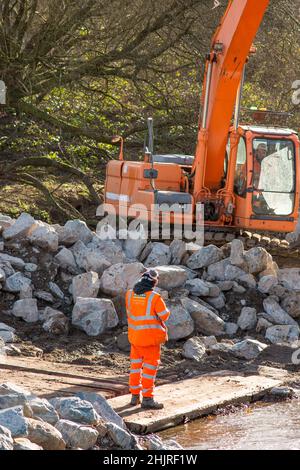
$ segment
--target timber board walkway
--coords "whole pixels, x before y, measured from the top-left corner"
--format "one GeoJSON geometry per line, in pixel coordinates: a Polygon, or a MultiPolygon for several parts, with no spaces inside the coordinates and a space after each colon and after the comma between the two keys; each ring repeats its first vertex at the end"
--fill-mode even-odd
{"type": "Polygon", "coordinates": [[[131,395],[123,395],[110,399],[109,402],[116,412],[121,415],[130,430],[138,434],[146,434],[160,431],[169,427],[173,427],[186,422],[209,414],[218,409],[230,404],[235,404],[259,399],[274,387],[282,384],[284,374],[280,377],[265,376],[257,374],[247,375],[232,371],[222,371],[214,373],[206,374],[198,377],[158,386],[155,391],[156,400],[164,403],[164,410],[143,410],[140,406],[132,407],[128,405],[131,395]]]}

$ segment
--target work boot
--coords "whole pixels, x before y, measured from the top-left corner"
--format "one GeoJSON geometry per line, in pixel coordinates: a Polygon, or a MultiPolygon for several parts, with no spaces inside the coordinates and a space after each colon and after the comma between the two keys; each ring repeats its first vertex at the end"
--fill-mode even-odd
{"type": "Polygon", "coordinates": [[[136,394],[132,394],[132,397],[130,403],[131,406],[138,406],[136,405],[140,404],[140,396],[136,394]]]}
{"type": "Polygon", "coordinates": [[[164,406],[163,404],[156,401],[155,401],[153,397],[143,397],[143,400],[141,406],[142,408],[155,409],[160,409],[164,408],[164,406]]]}

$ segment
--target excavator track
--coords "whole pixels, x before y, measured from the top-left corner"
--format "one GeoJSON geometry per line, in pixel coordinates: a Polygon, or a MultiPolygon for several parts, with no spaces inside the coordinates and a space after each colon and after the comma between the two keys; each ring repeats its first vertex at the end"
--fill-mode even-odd
{"type": "Polygon", "coordinates": [[[245,249],[249,249],[258,246],[265,248],[273,257],[298,259],[300,254],[299,248],[292,248],[287,240],[284,239],[285,234],[279,233],[261,233],[246,231],[238,231],[234,232],[232,231],[212,230],[210,229],[205,231],[204,238],[205,245],[213,244],[221,248],[224,244],[232,242],[235,239],[239,239],[243,242],[245,249]]]}
{"type": "MultiPolygon", "coordinates": [[[[221,247],[231,242],[235,239],[239,239],[243,242],[245,250],[258,246],[265,248],[280,265],[289,265],[294,266],[300,257],[300,246],[293,248],[288,241],[284,238],[287,234],[283,233],[279,233],[263,232],[262,233],[239,230],[233,231],[233,229],[217,229],[205,228],[204,237],[204,246],[212,244],[216,246],[221,247]]],[[[169,244],[171,240],[164,240],[163,237],[156,241],[162,241],[167,244],[169,244]]],[[[191,240],[185,240],[188,242],[191,240]]]]}

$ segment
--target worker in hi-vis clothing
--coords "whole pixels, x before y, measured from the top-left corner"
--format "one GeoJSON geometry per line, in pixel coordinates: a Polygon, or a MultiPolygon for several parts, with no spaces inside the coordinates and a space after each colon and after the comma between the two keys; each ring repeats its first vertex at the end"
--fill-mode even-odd
{"type": "Polygon", "coordinates": [[[128,323],[128,338],[131,345],[130,362],[131,362],[129,382],[129,386],[132,397],[130,404],[133,406],[140,404],[140,391],[142,394],[143,398],[141,408],[161,409],[164,405],[154,400],[154,384],[158,367],[160,362],[161,345],[167,341],[167,328],[164,322],[169,318],[170,313],[165,304],[160,294],[153,290],[158,282],[158,273],[153,269],[149,269],[142,276],[132,289],[128,290],[126,294],[126,304],[128,323]]]}

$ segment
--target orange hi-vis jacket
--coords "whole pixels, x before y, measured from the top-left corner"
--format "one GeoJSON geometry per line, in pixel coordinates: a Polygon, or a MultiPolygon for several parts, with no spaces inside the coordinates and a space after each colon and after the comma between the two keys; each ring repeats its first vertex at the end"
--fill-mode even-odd
{"type": "Polygon", "coordinates": [[[169,317],[170,313],[160,295],[154,291],[149,291],[139,295],[135,294],[132,289],[126,292],[126,304],[128,323],[128,338],[130,343],[135,346],[145,346],[143,347],[158,345],[167,341],[167,328],[164,323],[169,317]]]}

